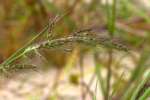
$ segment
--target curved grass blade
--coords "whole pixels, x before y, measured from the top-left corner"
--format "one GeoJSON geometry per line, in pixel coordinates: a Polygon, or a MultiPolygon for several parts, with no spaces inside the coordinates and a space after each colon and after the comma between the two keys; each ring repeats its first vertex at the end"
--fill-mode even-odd
{"type": "Polygon", "coordinates": [[[131,98],[131,100],[136,100],[141,89],[148,80],[150,80],[150,70],[144,80],[142,80],[142,81],[138,86],[134,92],[131,98]]]}

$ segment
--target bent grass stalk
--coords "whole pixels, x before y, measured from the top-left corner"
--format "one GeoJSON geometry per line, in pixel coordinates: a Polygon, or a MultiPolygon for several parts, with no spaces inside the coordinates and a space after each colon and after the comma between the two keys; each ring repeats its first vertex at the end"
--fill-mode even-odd
{"type": "Polygon", "coordinates": [[[96,47],[97,46],[102,45],[106,47],[113,48],[121,50],[128,51],[127,47],[123,44],[115,41],[117,39],[115,38],[98,36],[98,35],[89,34],[87,33],[92,31],[92,29],[85,29],[74,32],[70,36],[59,38],[51,38],[44,41],[38,44],[33,44],[34,41],[39,37],[48,31],[48,29],[52,32],[52,29],[49,29],[49,28],[53,28],[56,22],[57,22],[63,17],[59,17],[59,19],[57,19],[55,18],[52,22],[47,24],[45,28],[31,40],[24,46],[17,51],[11,56],[7,59],[1,64],[0,65],[0,72],[3,73],[7,73],[8,70],[12,68],[11,67],[16,60],[22,57],[27,54],[35,51],[42,48],[52,49],[53,48],[57,49],[58,48],[65,45],[65,44],[82,43],[87,45],[91,45],[96,47]],[[76,33],[80,33],[81,34],[78,34],[76,33]]]}
{"type": "Polygon", "coordinates": [[[146,81],[147,83],[150,78],[150,71],[148,71],[148,74],[146,76],[140,83],[136,88],[131,98],[131,100],[136,100],[139,93],[142,88],[143,86],[144,88],[144,83],[145,85],[146,81]]]}
{"type": "Polygon", "coordinates": [[[13,55],[12,56],[10,60],[10,58],[5,62],[1,64],[0,70],[2,73],[5,69],[6,70],[10,68],[8,66],[17,59],[18,59],[29,53],[34,51],[38,49],[45,48],[51,49],[53,48],[57,48],[55,49],[59,48],[59,47],[69,43],[83,43],[83,44],[95,46],[100,45],[104,45],[104,46],[117,49],[127,51],[127,49],[123,44],[122,46],[118,43],[119,44],[115,43],[113,43],[115,42],[111,40],[113,39],[106,37],[89,36],[85,35],[87,36],[72,36],[64,37],[56,39],[48,40],[42,42],[42,43],[31,45],[28,46],[28,45],[22,48],[18,52],[13,55]]]}

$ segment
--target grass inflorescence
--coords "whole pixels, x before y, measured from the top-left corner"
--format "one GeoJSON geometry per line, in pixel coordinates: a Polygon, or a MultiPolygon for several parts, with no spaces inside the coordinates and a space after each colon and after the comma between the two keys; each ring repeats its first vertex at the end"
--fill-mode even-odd
{"type": "MultiPolygon", "coordinates": [[[[54,18],[50,23],[49,22],[45,29],[36,36],[26,45],[22,48],[17,51],[9,58],[4,61],[0,66],[0,72],[3,73],[9,73],[10,70],[14,70],[26,68],[27,65],[23,65],[23,67],[14,64],[12,63],[19,59],[25,55],[28,55],[26,54],[31,53],[38,50],[42,48],[52,49],[54,48],[56,49],[67,44],[81,43],[83,44],[95,46],[99,46],[103,45],[103,46],[117,49],[125,51],[128,51],[127,47],[123,44],[119,44],[121,43],[115,41],[116,39],[117,38],[113,38],[104,36],[100,36],[96,34],[92,34],[92,28],[80,30],[75,32],[71,33],[71,35],[65,37],[57,38],[51,38],[53,34],[52,33],[52,29],[57,21],[58,21],[58,17],[54,18]],[[33,41],[37,39],[40,36],[46,32],[47,31],[48,31],[47,35],[47,39],[41,43],[33,44],[33,41]]],[[[59,19],[60,21],[60,18],[59,19]]],[[[32,70],[32,67],[31,68],[32,70]]]]}

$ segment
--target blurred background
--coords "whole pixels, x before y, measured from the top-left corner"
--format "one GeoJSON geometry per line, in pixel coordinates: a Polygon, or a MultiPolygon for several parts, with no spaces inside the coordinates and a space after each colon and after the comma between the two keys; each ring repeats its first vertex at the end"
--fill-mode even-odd
{"type": "MultiPolygon", "coordinates": [[[[91,27],[95,30],[96,34],[104,35],[105,36],[113,34],[114,37],[118,37],[117,43],[118,41],[123,40],[130,51],[130,53],[101,46],[102,47],[97,48],[86,45],[82,45],[78,44],[73,47],[69,45],[59,49],[43,49],[39,51],[40,55],[32,54],[14,63],[20,62],[34,64],[39,68],[35,71],[16,72],[6,78],[0,78],[0,100],[130,100],[140,82],[144,80],[150,68],[150,4],[148,0],[0,0],[0,64],[4,61],[18,49],[30,40],[42,30],[48,22],[58,15],[62,15],[68,12],[66,16],[59,21],[54,28],[53,32],[57,38],[67,36],[74,31],[91,27]],[[112,21],[116,25],[112,34],[108,24],[108,23],[112,21]],[[69,52],[65,52],[64,48],[73,49],[69,52]]],[[[150,86],[150,82],[147,81],[140,90],[137,95],[135,100],[138,100],[150,86]]],[[[40,39],[37,41],[41,41],[45,39],[40,39]]],[[[150,99],[148,98],[144,100],[150,99]]]]}

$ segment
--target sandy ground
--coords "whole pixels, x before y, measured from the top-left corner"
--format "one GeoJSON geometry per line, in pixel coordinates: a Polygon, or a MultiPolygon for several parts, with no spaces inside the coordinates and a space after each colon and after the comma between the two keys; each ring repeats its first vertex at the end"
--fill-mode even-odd
{"type": "MultiPolygon", "coordinates": [[[[27,72],[18,74],[13,78],[1,79],[0,86],[0,100],[50,100],[52,99],[47,99],[50,95],[52,96],[54,95],[56,91],[53,91],[54,87],[55,80],[57,80],[57,74],[55,74],[59,71],[55,69],[50,69],[46,71],[37,70],[39,71],[31,72],[27,72]]],[[[70,83],[69,79],[69,75],[73,74],[71,73],[79,74],[79,67],[77,63],[77,66],[71,69],[66,74],[62,73],[60,78],[58,83],[59,83],[57,90],[60,98],[55,100],[81,100],[81,86],[70,83]]],[[[90,55],[85,56],[84,63],[85,75],[84,76],[84,83],[88,85],[89,83],[92,78],[94,70],[94,62],[92,58],[92,55],[88,54],[90,55]]],[[[97,100],[102,100],[102,94],[100,90],[99,92],[98,86],[96,90],[97,79],[95,77],[93,80],[92,86],[91,84],[90,90],[92,93],[97,94],[97,100]]],[[[131,65],[128,67],[132,68],[134,66],[132,61],[129,57],[125,57],[123,61],[122,59],[122,66],[124,66],[131,65]]],[[[117,57],[115,53],[116,58],[115,56],[116,61],[119,60],[122,54],[116,54],[119,56],[117,57]]],[[[87,100],[91,100],[91,96],[89,92],[86,99],[87,100]]],[[[106,70],[103,70],[102,73],[103,76],[107,75],[106,74],[106,70]]],[[[116,72],[122,73],[122,71],[120,70],[116,72]]],[[[127,68],[122,67],[123,69],[121,70],[127,70],[125,69],[127,68]]],[[[127,73],[125,76],[128,77],[127,73]]],[[[103,55],[101,56],[105,56],[107,55],[103,55]]],[[[113,78],[112,81],[113,83],[113,78]]]]}

